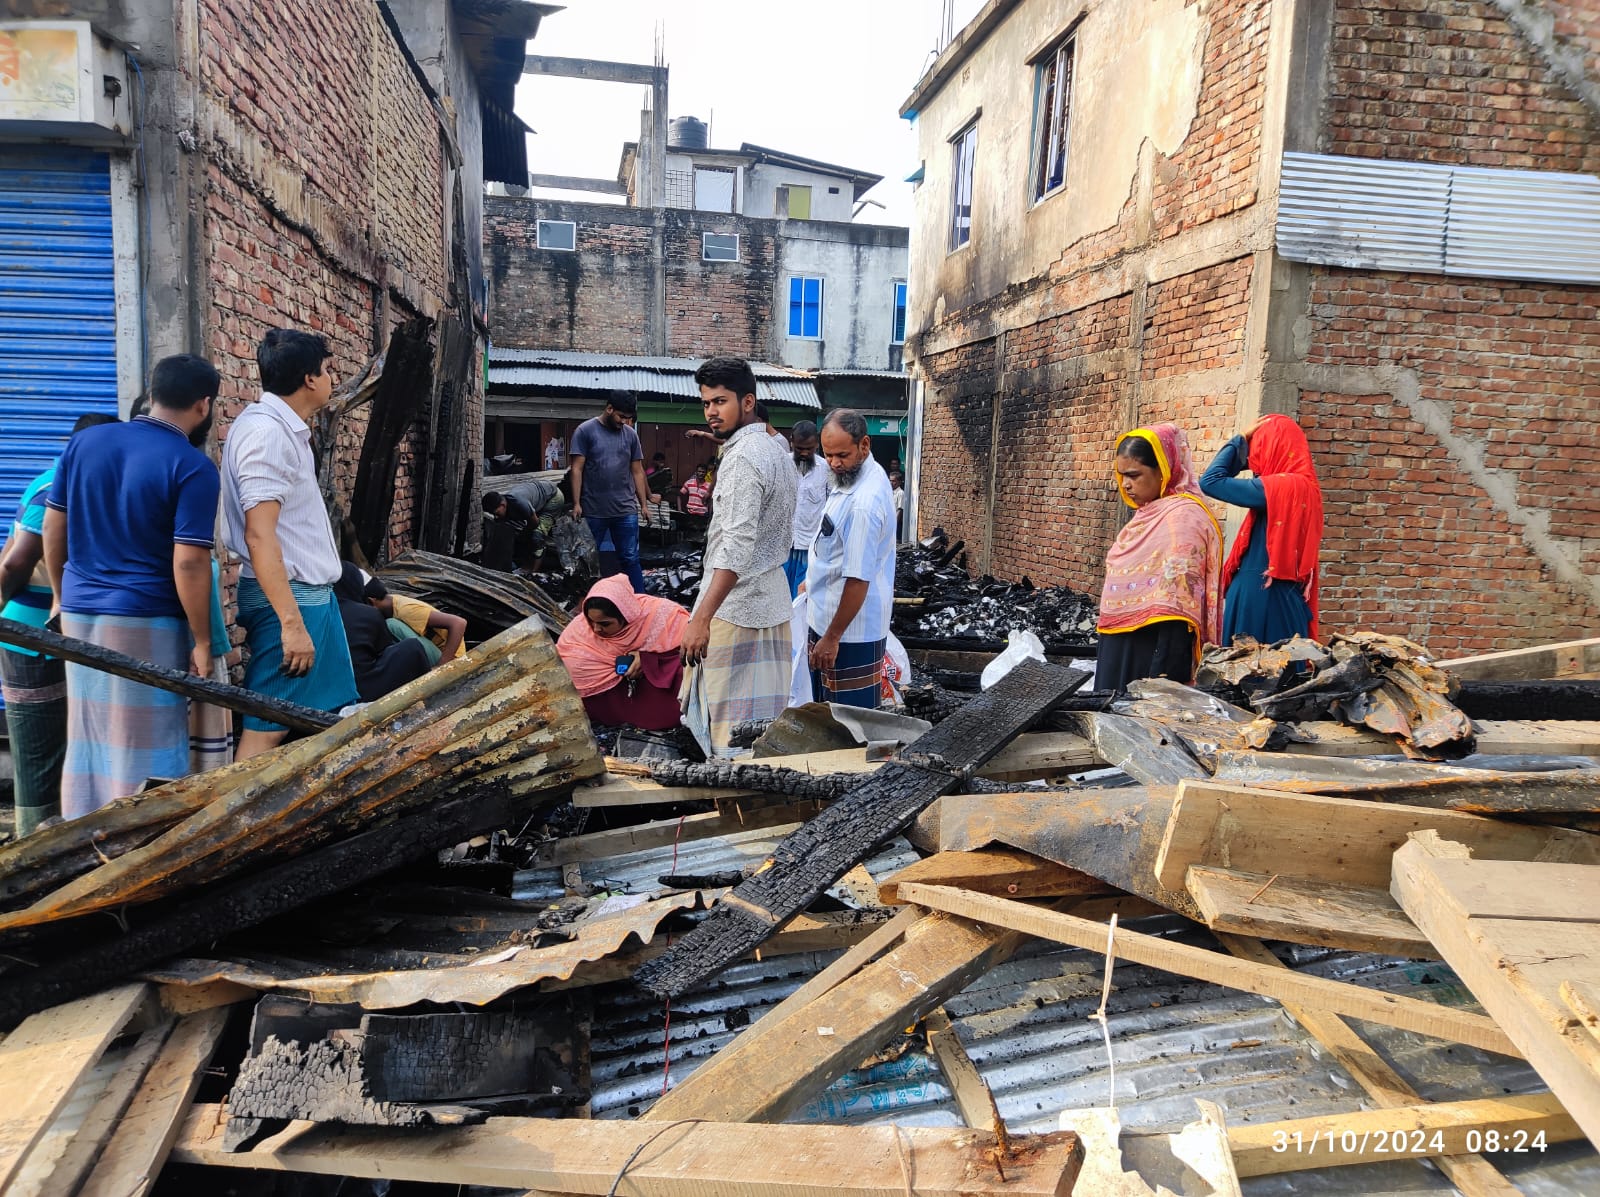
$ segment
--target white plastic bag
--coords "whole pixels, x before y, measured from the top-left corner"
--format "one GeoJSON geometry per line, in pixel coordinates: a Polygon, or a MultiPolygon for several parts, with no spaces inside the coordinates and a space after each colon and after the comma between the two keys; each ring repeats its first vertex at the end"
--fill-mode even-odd
{"type": "Polygon", "coordinates": [[[814,701],[808,655],[809,628],[807,594],[802,590],[793,601],[791,617],[792,661],[791,689],[788,706],[801,706],[814,701]]]}
{"type": "Polygon", "coordinates": [[[986,691],[1024,660],[1031,659],[1045,662],[1044,645],[1033,632],[1023,629],[1011,629],[1006,649],[983,669],[980,679],[981,688],[986,691]]]}

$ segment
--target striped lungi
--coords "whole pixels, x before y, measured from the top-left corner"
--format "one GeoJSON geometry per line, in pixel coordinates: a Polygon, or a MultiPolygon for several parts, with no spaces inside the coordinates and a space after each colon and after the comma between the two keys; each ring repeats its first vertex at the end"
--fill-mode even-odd
{"type": "Polygon", "coordinates": [[[733,725],[744,721],[774,719],[786,708],[792,673],[792,641],[789,623],[751,629],[713,618],[707,654],[700,664],[686,670],[680,697],[685,713],[684,720],[708,757],[729,758],[736,753],[730,746],[733,725]]]}
{"type": "MultiPolygon", "coordinates": [[[[66,668],[68,696],[68,744],[61,784],[61,811],[68,820],[89,814],[117,798],[138,792],[150,778],[177,778],[189,773],[189,703],[185,697],[68,661],[66,668]]],[[[186,673],[192,641],[186,620],[177,617],[93,615],[63,611],[61,619],[63,633],[147,662],[186,673]]]]}
{"type": "Polygon", "coordinates": [[[68,709],[64,663],[60,660],[0,647],[0,683],[5,699],[5,717],[14,773],[16,833],[19,837],[30,834],[44,820],[60,813],[60,784],[66,749],[68,709]]]}
{"type": "Polygon", "coordinates": [[[783,568],[789,584],[791,601],[798,595],[800,585],[805,581],[809,562],[809,549],[792,548],[783,568]]]}
{"type": "MultiPolygon", "coordinates": [[[[812,689],[817,702],[834,703],[876,710],[880,705],[884,658],[887,638],[867,643],[842,642],[839,646],[834,668],[826,670],[812,670],[812,689]]],[[[811,629],[808,635],[808,650],[816,645],[820,637],[811,629]]]]}
{"type": "MultiPolygon", "coordinates": [[[[282,631],[280,621],[255,578],[240,577],[237,590],[237,624],[244,630],[249,654],[244,680],[245,689],[332,713],[359,701],[346,635],[332,587],[290,582],[292,593],[313,644],[315,662],[305,676],[291,677],[282,671],[282,631]]],[[[267,732],[287,730],[284,726],[247,714],[243,720],[244,729],[267,732]]]]}

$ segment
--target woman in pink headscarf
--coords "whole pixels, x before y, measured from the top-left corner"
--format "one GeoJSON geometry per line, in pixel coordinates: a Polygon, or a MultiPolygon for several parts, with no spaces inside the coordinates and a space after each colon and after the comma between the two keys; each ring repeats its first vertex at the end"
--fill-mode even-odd
{"type": "Polygon", "coordinates": [[[625,573],[599,580],[589,591],[576,618],[563,631],[556,646],[593,722],[609,725],[627,725],[649,730],[666,730],[678,726],[681,716],[678,694],[684,674],[680,650],[689,612],[667,599],[635,593],[625,573]]]}
{"type": "Polygon", "coordinates": [[[1222,620],[1222,537],[1220,528],[1201,497],[1184,433],[1171,423],[1127,432],[1116,445],[1113,469],[1120,497],[1135,512],[1108,552],[1100,606],[1097,689],[1123,690],[1137,678],[1161,677],[1192,683],[1203,644],[1219,642],[1222,620]]]}

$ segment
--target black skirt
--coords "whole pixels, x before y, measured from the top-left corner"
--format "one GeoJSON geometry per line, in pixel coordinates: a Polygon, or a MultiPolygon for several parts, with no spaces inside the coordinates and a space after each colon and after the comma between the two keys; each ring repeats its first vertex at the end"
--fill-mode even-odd
{"type": "Polygon", "coordinates": [[[1100,634],[1099,639],[1095,689],[1125,691],[1129,682],[1141,678],[1162,677],[1190,685],[1194,677],[1195,657],[1194,628],[1183,620],[1162,620],[1130,632],[1100,634]]]}

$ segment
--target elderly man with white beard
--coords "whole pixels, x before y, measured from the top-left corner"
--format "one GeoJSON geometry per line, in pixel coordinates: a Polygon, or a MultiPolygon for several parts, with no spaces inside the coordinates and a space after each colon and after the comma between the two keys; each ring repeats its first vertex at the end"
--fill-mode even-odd
{"type": "Polygon", "coordinates": [[[894,500],[887,474],[873,458],[865,419],[853,409],[835,409],[825,418],[819,441],[832,478],[818,531],[810,552],[806,581],[809,616],[809,659],[815,700],[871,708],[879,706],[884,657],[893,605],[896,541],[894,500]]]}

